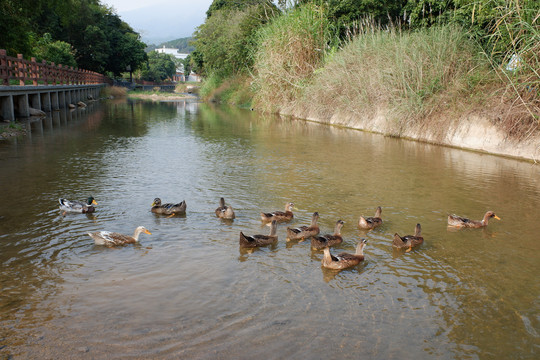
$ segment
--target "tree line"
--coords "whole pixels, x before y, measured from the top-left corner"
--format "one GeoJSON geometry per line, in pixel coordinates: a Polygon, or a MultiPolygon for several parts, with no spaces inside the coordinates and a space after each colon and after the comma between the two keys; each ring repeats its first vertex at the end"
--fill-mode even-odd
{"type": "Polygon", "coordinates": [[[0,0],[0,47],[6,49],[9,54],[22,54],[27,58],[36,57],[38,61],[45,60],[59,64],[71,66],[115,76],[130,70],[135,71],[147,67],[147,55],[144,50],[146,45],[141,41],[140,35],[136,32],[116,14],[113,9],[102,4],[97,0],[0,0]]]}
{"type": "Polygon", "coordinates": [[[540,2],[536,0],[349,0],[248,0],[244,1],[232,0],[214,0],[208,10],[206,20],[194,33],[196,51],[192,55],[191,62],[200,74],[218,73],[226,76],[240,72],[251,71],[258,44],[255,40],[257,31],[275,18],[293,9],[312,4],[324,9],[323,16],[331,26],[333,34],[331,46],[339,46],[339,41],[343,42],[355,34],[359,23],[367,18],[382,27],[392,24],[405,31],[413,31],[434,26],[452,24],[462,27],[476,41],[482,46],[486,53],[496,61],[500,62],[507,57],[508,52],[518,52],[523,47],[539,45],[540,2]]]}

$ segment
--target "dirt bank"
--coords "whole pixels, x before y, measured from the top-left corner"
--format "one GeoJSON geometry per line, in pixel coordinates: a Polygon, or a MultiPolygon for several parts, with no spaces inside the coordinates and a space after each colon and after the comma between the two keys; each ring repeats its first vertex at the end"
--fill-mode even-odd
{"type": "Polygon", "coordinates": [[[404,128],[399,128],[382,110],[376,116],[369,118],[363,117],[343,111],[337,110],[329,117],[323,117],[319,115],[296,109],[289,109],[281,112],[281,114],[311,121],[377,133],[388,136],[392,136],[436,144],[483,152],[526,160],[540,163],[540,134],[536,133],[523,139],[519,139],[509,136],[496,124],[497,120],[488,116],[476,114],[462,115],[458,118],[450,119],[442,117],[438,119],[431,119],[428,124],[413,124],[404,128]]]}

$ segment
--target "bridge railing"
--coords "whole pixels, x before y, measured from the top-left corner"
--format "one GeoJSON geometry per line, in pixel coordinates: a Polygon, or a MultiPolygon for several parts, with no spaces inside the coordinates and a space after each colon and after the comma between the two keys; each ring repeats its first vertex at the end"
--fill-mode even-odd
{"type": "Polygon", "coordinates": [[[25,60],[22,54],[18,54],[16,58],[8,56],[6,50],[0,49],[0,86],[14,85],[12,80],[18,81],[18,85],[23,86],[31,81],[33,85],[43,84],[46,85],[71,85],[112,83],[111,79],[101,74],[87,70],[79,69],[60,64],[56,65],[53,63],[49,64],[44,60],[40,63],[33,57],[29,60],[25,60]]]}

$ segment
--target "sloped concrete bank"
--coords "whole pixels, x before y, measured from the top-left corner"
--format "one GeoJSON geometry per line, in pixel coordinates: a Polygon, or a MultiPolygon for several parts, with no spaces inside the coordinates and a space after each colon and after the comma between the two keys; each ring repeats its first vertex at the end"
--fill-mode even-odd
{"type": "Polygon", "coordinates": [[[367,118],[338,110],[330,117],[325,119],[315,114],[306,113],[300,110],[288,110],[281,111],[281,115],[289,116],[310,121],[377,133],[387,136],[392,136],[441,145],[454,147],[504,156],[540,163],[540,134],[535,134],[523,140],[518,140],[509,136],[486,117],[475,115],[465,115],[452,120],[442,119],[431,119],[428,124],[420,125],[401,126],[389,119],[381,110],[377,116],[367,118]]]}

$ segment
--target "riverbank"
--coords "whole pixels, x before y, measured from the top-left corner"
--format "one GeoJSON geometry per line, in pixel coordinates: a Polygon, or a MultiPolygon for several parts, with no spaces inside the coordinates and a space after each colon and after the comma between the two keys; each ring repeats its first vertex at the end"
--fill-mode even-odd
{"type": "Polygon", "coordinates": [[[449,146],[467,150],[482,152],[503,156],[511,157],[536,163],[540,162],[540,135],[537,131],[525,138],[512,137],[503,130],[498,123],[498,119],[485,114],[475,113],[462,114],[453,118],[442,115],[438,118],[434,117],[427,121],[428,125],[413,124],[401,129],[396,122],[391,121],[387,113],[383,111],[379,111],[376,116],[368,117],[348,112],[346,109],[337,109],[329,115],[325,116],[309,110],[291,107],[280,111],[280,115],[336,126],[340,126],[373,133],[445,146],[449,146]]]}

